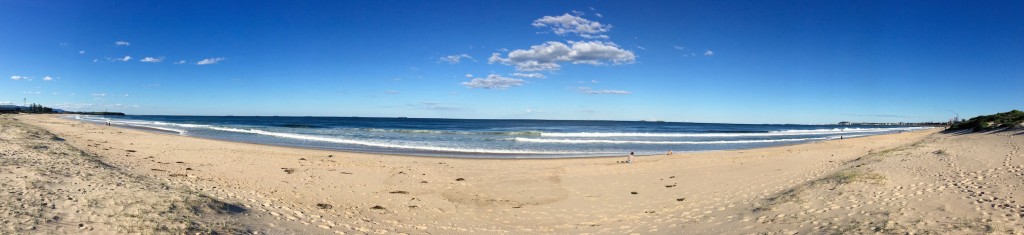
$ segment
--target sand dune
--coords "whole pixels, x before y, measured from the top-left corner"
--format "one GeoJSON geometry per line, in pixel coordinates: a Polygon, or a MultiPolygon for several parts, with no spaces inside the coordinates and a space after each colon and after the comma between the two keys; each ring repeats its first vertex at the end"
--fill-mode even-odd
{"type": "Polygon", "coordinates": [[[120,232],[217,230],[231,233],[396,234],[452,233],[457,234],[696,234],[893,233],[1022,233],[1022,182],[1024,163],[1021,137],[1012,132],[958,135],[942,134],[932,130],[759,149],[676,154],[669,156],[641,156],[636,164],[618,164],[619,158],[496,160],[395,156],[301,149],[218,141],[88,124],[44,115],[4,117],[0,118],[1,161],[4,193],[17,191],[18,197],[4,197],[2,233],[33,231],[109,231],[120,232]],[[61,199],[77,190],[90,191],[78,197],[97,198],[98,202],[61,199]],[[204,210],[178,210],[182,205],[206,205],[204,210]],[[41,208],[42,203],[59,203],[56,209],[41,208]],[[162,220],[153,213],[175,215],[162,220]]]}

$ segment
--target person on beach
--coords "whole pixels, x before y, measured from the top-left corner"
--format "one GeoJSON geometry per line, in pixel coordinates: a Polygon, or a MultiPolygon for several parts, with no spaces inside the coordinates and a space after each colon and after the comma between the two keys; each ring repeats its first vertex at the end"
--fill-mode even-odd
{"type": "Polygon", "coordinates": [[[673,155],[673,151],[669,150],[666,154],[667,155],[673,155]]]}
{"type": "Polygon", "coordinates": [[[630,163],[629,164],[633,163],[635,157],[633,152],[630,152],[630,153],[627,158],[626,163],[630,163]]]}

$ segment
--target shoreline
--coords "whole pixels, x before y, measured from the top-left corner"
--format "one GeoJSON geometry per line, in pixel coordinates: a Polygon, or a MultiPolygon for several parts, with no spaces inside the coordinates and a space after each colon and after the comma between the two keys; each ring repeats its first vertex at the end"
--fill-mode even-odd
{"type": "MultiPolygon", "coordinates": [[[[232,214],[230,221],[246,221],[246,229],[288,234],[352,233],[409,234],[439,233],[462,234],[552,234],[581,233],[611,234],[748,233],[871,233],[880,229],[902,233],[978,233],[990,228],[1013,234],[1021,232],[1022,219],[1004,208],[1024,208],[1024,203],[1011,202],[1013,197],[1024,198],[1024,182],[1017,180],[1024,172],[1024,139],[997,134],[948,135],[932,130],[762,148],[646,156],[631,164],[614,163],[623,158],[501,159],[447,158],[353,153],[223,141],[82,123],[53,116],[36,115],[0,116],[54,133],[65,144],[94,155],[104,163],[143,179],[150,179],[245,209],[243,213],[232,214]]],[[[54,154],[27,144],[35,154],[54,154]]]]}
{"type": "MultiPolygon", "coordinates": [[[[440,156],[397,153],[343,150],[327,148],[323,148],[299,146],[277,145],[266,143],[251,142],[201,137],[197,136],[183,135],[178,132],[153,128],[128,125],[123,125],[113,124],[112,127],[140,130],[160,134],[193,138],[234,143],[252,144],[257,145],[312,150],[359,154],[413,157],[448,159],[470,159],[493,160],[546,160],[569,159],[601,159],[624,158],[628,156],[628,153],[624,153],[620,156],[579,156],[557,157],[496,157],[498,158],[476,157],[440,156]]],[[[713,150],[679,151],[672,150],[674,155],[678,154],[727,151],[738,151],[790,146],[823,142],[840,140],[844,139],[829,139],[795,143],[788,143],[770,146],[729,149],[713,150]]],[[[78,122],[88,124],[104,126],[99,124],[85,121],[72,119],[67,116],[55,115],[59,118],[78,122]]],[[[883,135],[900,134],[898,133],[883,134],[862,136],[858,136],[845,139],[852,139],[883,135]]],[[[666,154],[651,154],[649,155],[634,155],[638,157],[671,156],[666,154]]],[[[453,154],[461,154],[458,152],[437,152],[438,155],[453,154]]],[[[908,132],[928,131],[935,128],[931,127],[926,129],[907,131],[908,132]]],[[[475,153],[480,154],[488,157],[488,153],[475,153]]]]}

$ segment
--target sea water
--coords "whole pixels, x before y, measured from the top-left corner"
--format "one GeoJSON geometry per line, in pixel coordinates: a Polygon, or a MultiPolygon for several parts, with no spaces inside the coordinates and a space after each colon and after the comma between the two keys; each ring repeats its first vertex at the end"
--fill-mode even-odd
{"type": "Polygon", "coordinates": [[[106,116],[73,115],[68,118],[91,122],[139,128],[186,136],[262,144],[373,153],[480,158],[548,158],[614,156],[622,156],[632,152],[641,155],[675,152],[721,150],[754,148],[858,137],[922,129],[927,127],[888,126],[789,125],[616,121],[451,119],[417,118],[319,117],[252,117],[230,116],[152,116],[148,115],[106,116]]]}

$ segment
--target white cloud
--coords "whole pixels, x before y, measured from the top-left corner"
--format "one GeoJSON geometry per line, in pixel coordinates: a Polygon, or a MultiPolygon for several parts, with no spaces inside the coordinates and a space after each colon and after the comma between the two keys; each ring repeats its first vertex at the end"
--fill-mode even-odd
{"type": "Polygon", "coordinates": [[[597,35],[581,34],[580,36],[584,38],[591,39],[609,39],[609,36],[605,35],[597,35]]]}
{"type": "Polygon", "coordinates": [[[44,81],[50,81],[54,79],[54,78],[50,76],[46,76],[42,78],[44,81]]]}
{"type": "Polygon", "coordinates": [[[10,79],[15,80],[31,80],[31,78],[26,76],[25,76],[14,75],[10,77],[10,79]]]}
{"type": "Polygon", "coordinates": [[[603,18],[603,15],[600,13],[595,13],[595,17],[596,16],[599,18],[603,18]]]}
{"type": "Polygon", "coordinates": [[[80,54],[85,54],[85,51],[84,50],[80,50],[79,53],[80,54]]]}
{"type": "Polygon", "coordinates": [[[513,73],[512,76],[522,77],[529,78],[545,78],[547,77],[543,74],[539,73],[513,73]]]}
{"type": "Polygon", "coordinates": [[[384,92],[387,94],[400,94],[400,92],[392,90],[389,90],[384,92]]]}
{"type": "Polygon", "coordinates": [[[558,70],[560,67],[559,63],[585,64],[599,65],[609,63],[614,64],[627,64],[635,62],[636,56],[632,51],[626,50],[611,42],[589,41],[569,41],[570,45],[554,41],[550,41],[543,44],[531,46],[528,50],[519,49],[509,52],[505,58],[501,57],[499,53],[493,53],[487,62],[492,63],[499,63],[516,66],[516,70],[528,71],[558,70]]]}
{"type": "Polygon", "coordinates": [[[461,59],[465,58],[471,60],[475,61],[475,59],[467,54],[460,54],[458,55],[453,55],[445,56],[440,58],[440,61],[449,63],[450,64],[457,64],[461,62],[461,59]]]}
{"type": "Polygon", "coordinates": [[[108,95],[105,93],[95,93],[90,95],[100,97],[103,97],[108,95]]]}
{"type": "Polygon", "coordinates": [[[200,65],[206,65],[219,63],[221,61],[225,59],[226,58],[220,57],[216,58],[207,58],[200,61],[195,64],[200,65]]]}
{"type": "Polygon", "coordinates": [[[467,78],[471,78],[474,76],[471,74],[466,74],[465,77],[467,78]]]}
{"type": "Polygon", "coordinates": [[[538,19],[531,24],[536,27],[547,27],[552,30],[555,34],[562,36],[572,33],[585,38],[607,38],[607,36],[601,34],[609,31],[612,27],[612,25],[602,24],[596,21],[591,21],[581,17],[572,14],[567,13],[560,16],[545,16],[538,19]]]}
{"type": "Polygon", "coordinates": [[[184,60],[180,60],[176,62],[173,63],[176,64],[184,64],[188,62],[184,60]]]}
{"type": "Polygon", "coordinates": [[[674,45],[674,48],[678,50],[685,50],[685,47],[684,46],[674,45]]]}
{"type": "Polygon", "coordinates": [[[642,46],[638,46],[640,45],[636,46],[638,48],[642,50],[646,50],[648,49],[642,46]]]}
{"type": "Polygon", "coordinates": [[[157,63],[161,62],[164,58],[162,57],[158,58],[150,57],[146,57],[142,59],[139,61],[144,62],[153,63],[157,63]]]}
{"type": "Polygon", "coordinates": [[[467,82],[462,82],[461,84],[468,87],[472,88],[495,89],[505,89],[514,86],[521,86],[525,81],[521,79],[511,78],[505,77],[495,74],[491,74],[484,78],[474,78],[467,82]]]}
{"type": "Polygon", "coordinates": [[[130,44],[129,42],[125,41],[116,41],[115,44],[117,46],[129,46],[130,44]]]}
{"type": "Polygon", "coordinates": [[[714,54],[714,52],[710,50],[706,50],[704,54],[706,56],[713,56],[714,54]]]}
{"type": "Polygon", "coordinates": [[[123,57],[116,60],[124,61],[124,62],[128,61],[132,58],[131,56],[127,56],[127,55],[123,57]]]}
{"type": "Polygon", "coordinates": [[[595,95],[604,94],[613,94],[620,95],[631,94],[631,92],[630,91],[618,90],[593,90],[592,88],[588,87],[578,87],[577,90],[582,93],[587,94],[595,95]]]}

